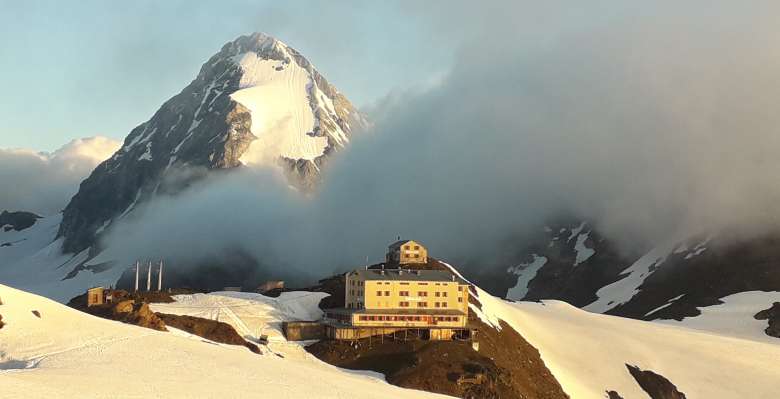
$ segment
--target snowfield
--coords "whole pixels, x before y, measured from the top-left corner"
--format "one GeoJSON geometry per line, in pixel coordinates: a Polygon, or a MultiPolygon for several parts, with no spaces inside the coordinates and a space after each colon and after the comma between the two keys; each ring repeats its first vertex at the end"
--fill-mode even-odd
{"type": "MultiPolygon", "coordinates": [[[[275,165],[280,158],[312,160],[324,154],[329,144],[328,137],[321,135],[314,135],[315,129],[321,125],[315,113],[316,109],[334,120],[338,119],[333,102],[319,88],[310,71],[298,64],[287,45],[269,36],[258,35],[262,47],[266,50],[272,49],[284,56],[290,62],[274,59],[268,59],[255,52],[249,52],[236,55],[231,59],[242,71],[239,90],[231,94],[231,98],[249,109],[252,121],[251,130],[258,139],[252,142],[249,149],[240,159],[244,164],[267,165],[275,165]]],[[[338,145],[343,146],[349,141],[347,135],[339,125],[333,123],[332,130],[327,133],[338,145]]]]}
{"type": "Polygon", "coordinates": [[[698,308],[702,313],[698,316],[685,318],[681,321],[671,320],[655,320],[654,322],[686,327],[718,334],[728,336],[766,342],[771,344],[780,345],[780,339],[769,336],[764,332],[768,325],[767,320],[755,320],[754,315],[763,310],[771,308],[774,302],[780,302],[780,292],[749,291],[731,295],[720,299],[724,304],[698,308]]]}
{"type": "Polygon", "coordinates": [[[635,365],[645,370],[651,370],[666,377],[691,399],[703,398],[707,399],[728,398],[775,399],[780,391],[780,345],[704,332],[682,327],[591,313],[559,301],[545,301],[541,303],[523,302],[513,303],[496,298],[477,288],[482,307],[478,314],[483,321],[498,327],[498,320],[504,320],[540,351],[543,360],[567,393],[574,399],[604,399],[606,390],[614,390],[627,399],[648,397],[627,371],[625,364],[635,365]]]}
{"type": "Polygon", "coordinates": [[[93,317],[42,297],[0,285],[0,312],[6,325],[0,331],[0,391],[3,398],[320,398],[434,398],[443,396],[391,386],[375,374],[345,371],[326,364],[311,356],[280,357],[273,355],[255,355],[243,347],[218,344],[178,332],[164,333],[93,317]],[[33,309],[40,313],[40,318],[32,314],[33,309]]]}
{"type": "Polygon", "coordinates": [[[198,317],[224,322],[233,326],[240,335],[250,341],[257,341],[262,334],[268,337],[269,343],[268,348],[260,347],[265,352],[280,353],[286,356],[306,357],[306,353],[299,344],[287,342],[282,334],[281,323],[287,321],[317,320],[323,315],[318,306],[321,299],[329,295],[325,293],[313,292],[284,292],[277,298],[267,297],[260,294],[240,292],[215,292],[207,294],[179,295],[174,297],[177,302],[164,304],[160,303],[150,305],[155,312],[198,317]]]}
{"type": "MultiPolygon", "coordinates": [[[[5,284],[45,296],[61,302],[66,302],[73,297],[83,293],[86,288],[102,285],[107,286],[115,284],[125,268],[115,267],[100,273],[81,272],[71,279],[62,279],[79,264],[88,259],[88,250],[75,254],[63,254],[61,250],[62,239],[55,240],[62,217],[62,213],[40,219],[31,227],[18,232],[12,230],[7,232],[0,230],[0,283],[5,284]],[[7,243],[11,245],[1,246],[7,243]]],[[[89,262],[95,264],[94,260],[89,262]]]]}

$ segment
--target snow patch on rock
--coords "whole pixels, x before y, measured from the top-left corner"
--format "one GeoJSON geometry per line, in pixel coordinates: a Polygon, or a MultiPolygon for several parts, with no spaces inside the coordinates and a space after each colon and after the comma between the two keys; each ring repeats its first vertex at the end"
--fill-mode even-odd
{"type": "Polygon", "coordinates": [[[586,261],[596,253],[595,249],[588,248],[585,244],[586,240],[589,238],[590,232],[578,234],[574,249],[575,249],[576,253],[576,257],[574,265],[575,267],[582,263],[586,261]]]}
{"type": "Polygon", "coordinates": [[[522,300],[527,294],[529,290],[529,285],[540,269],[546,264],[548,260],[546,257],[533,254],[533,261],[509,268],[508,272],[518,275],[517,284],[509,290],[506,297],[511,300],[522,300]]]}
{"type": "Polygon", "coordinates": [[[663,263],[670,254],[677,248],[681,239],[676,236],[665,243],[658,246],[650,251],[621,273],[623,278],[598,290],[596,294],[598,299],[582,308],[592,312],[603,313],[621,304],[628,302],[635,294],[639,292],[639,288],[644,281],[652,272],[653,268],[658,266],[663,263]]]}

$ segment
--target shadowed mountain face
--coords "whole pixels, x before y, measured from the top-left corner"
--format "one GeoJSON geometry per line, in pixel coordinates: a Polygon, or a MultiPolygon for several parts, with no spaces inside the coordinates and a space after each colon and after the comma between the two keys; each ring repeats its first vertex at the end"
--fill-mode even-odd
{"type": "MultiPolygon", "coordinates": [[[[289,146],[299,145],[309,149],[306,138],[319,139],[322,146],[320,153],[300,159],[290,158],[301,152],[298,148],[283,148],[277,153],[262,151],[271,160],[267,166],[284,168],[292,184],[306,188],[316,183],[320,168],[328,154],[344,146],[352,130],[365,126],[365,121],[344,96],[326,81],[301,54],[277,40],[262,33],[241,37],[227,44],[204,64],[195,80],[168,101],[147,121],[137,127],[127,136],[122,147],[112,157],[101,164],[81,184],[78,192],[66,207],[57,237],[64,237],[63,250],[69,253],[77,253],[93,246],[98,236],[116,220],[130,213],[139,205],[157,195],[175,193],[213,171],[233,169],[243,165],[242,158],[256,140],[274,137],[272,131],[252,125],[254,115],[264,114],[275,100],[265,92],[250,92],[244,105],[231,96],[240,90],[267,86],[294,76],[305,84],[305,89],[283,94],[311,109],[307,121],[311,124],[303,139],[279,138],[289,146]]],[[[278,143],[263,142],[265,146],[276,149],[278,143]]]]}
{"type": "Polygon", "coordinates": [[[780,269],[776,267],[780,259],[780,234],[770,233],[748,239],[736,239],[726,232],[705,236],[697,236],[642,251],[634,255],[619,251],[613,243],[589,223],[575,221],[548,225],[514,255],[514,266],[502,270],[492,269],[495,273],[482,272],[483,278],[476,278],[484,286],[491,288],[494,294],[516,300],[558,299],[589,310],[639,319],[680,319],[701,314],[697,308],[720,304],[720,298],[745,291],[780,291],[780,269]]]}

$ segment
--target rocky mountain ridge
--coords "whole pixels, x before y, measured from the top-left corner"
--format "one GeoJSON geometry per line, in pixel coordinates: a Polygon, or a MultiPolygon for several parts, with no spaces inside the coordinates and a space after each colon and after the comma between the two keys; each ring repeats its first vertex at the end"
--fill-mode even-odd
{"type": "Polygon", "coordinates": [[[306,189],[315,185],[321,168],[329,154],[345,146],[351,133],[367,125],[365,118],[300,53],[278,40],[262,33],[255,33],[228,43],[204,64],[195,80],[168,101],[148,120],[131,131],[121,148],[109,159],[99,165],[88,178],[81,183],[79,190],[65,209],[58,236],[63,238],[63,250],[68,253],[78,253],[93,246],[98,240],[98,236],[116,220],[130,213],[139,205],[158,195],[175,193],[211,172],[233,169],[252,162],[264,167],[281,167],[293,185],[306,189]],[[280,123],[292,119],[295,128],[259,125],[257,118],[268,119],[270,114],[280,123]],[[282,110],[277,109],[277,103],[282,103],[282,110]],[[254,153],[263,157],[248,157],[254,153]],[[279,100],[282,95],[289,103],[279,100]]]}
{"type": "Polygon", "coordinates": [[[526,300],[559,299],[590,311],[646,320],[679,320],[701,314],[700,308],[721,304],[720,299],[734,294],[755,291],[780,292],[780,270],[776,266],[780,261],[780,235],[769,233],[747,239],[736,239],[726,232],[675,239],[633,255],[621,251],[590,222],[570,221],[546,226],[518,255],[518,265],[507,268],[506,273],[515,276],[495,293],[514,300],[526,300]]]}

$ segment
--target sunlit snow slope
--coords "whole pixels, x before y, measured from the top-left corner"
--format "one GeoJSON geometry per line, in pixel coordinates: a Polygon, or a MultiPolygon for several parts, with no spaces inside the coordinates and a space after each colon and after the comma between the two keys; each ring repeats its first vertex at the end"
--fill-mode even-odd
{"type": "Polygon", "coordinates": [[[0,283],[9,285],[46,296],[57,301],[64,302],[81,293],[88,287],[99,285],[114,285],[122,272],[123,268],[115,268],[99,273],[80,273],[69,279],[64,279],[76,266],[88,259],[88,249],[76,254],[63,254],[61,249],[62,239],[56,239],[57,230],[63,215],[58,214],[40,219],[32,226],[20,231],[4,231],[0,228],[0,283]]]}
{"type": "Polygon", "coordinates": [[[238,91],[231,94],[231,98],[240,103],[250,110],[252,122],[251,131],[258,138],[250,146],[249,150],[241,157],[241,161],[247,164],[275,164],[280,157],[297,160],[313,160],[323,155],[329,145],[328,135],[337,144],[343,146],[348,140],[347,135],[338,124],[332,123],[332,131],[317,133],[320,121],[315,115],[315,111],[322,112],[324,117],[333,120],[338,119],[335,107],[331,99],[322,92],[314,78],[313,72],[300,65],[298,58],[283,42],[258,33],[256,39],[261,52],[275,52],[280,59],[271,59],[260,56],[257,52],[249,52],[236,55],[232,59],[240,68],[242,72],[238,91]]]}
{"type": "Polygon", "coordinates": [[[714,334],[681,327],[591,313],[559,301],[529,302],[512,303],[492,296],[478,288],[479,299],[482,306],[473,308],[484,321],[496,325],[500,318],[515,329],[540,351],[543,360],[567,393],[574,399],[604,399],[606,390],[615,390],[625,398],[648,398],[627,370],[626,364],[635,365],[646,370],[651,370],[666,377],[691,399],[741,398],[762,399],[777,398],[780,387],[780,345],[714,334]]]}
{"type": "Polygon", "coordinates": [[[262,335],[269,339],[269,346],[261,348],[264,352],[281,353],[288,357],[307,357],[308,355],[299,344],[286,342],[280,325],[284,321],[317,320],[323,315],[318,305],[322,298],[329,296],[324,292],[300,292],[284,292],[278,298],[267,297],[260,294],[240,292],[215,292],[207,294],[179,295],[175,296],[176,302],[151,304],[152,310],[161,313],[199,317],[224,322],[233,326],[240,335],[250,341],[257,341],[262,335]]]}
{"type": "Polygon", "coordinates": [[[665,324],[683,326],[722,335],[766,342],[780,346],[780,339],[767,335],[764,331],[769,323],[765,320],[757,320],[754,316],[761,311],[772,307],[773,302],[780,302],[780,292],[748,291],[720,298],[722,304],[699,308],[701,314],[697,316],[687,317],[680,321],[672,320],[656,320],[655,322],[665,324]]]}
{"type": "Polygon", "coordinates": [[[179,332],[160,332],[93,317],[44,298],[0,285],[0,312],[6,325],[0,331],[0,396],[4,398],[224,398],[232,397],[251,398],[415,398],[443,396],[393,387],[374,375],[343,371],[309,356],[285,358],[273,355],[255,355],[243,347],[217,344],[179,332]],[[33,314],[33,309],[40,314],[40,318],[33,314]]]}

